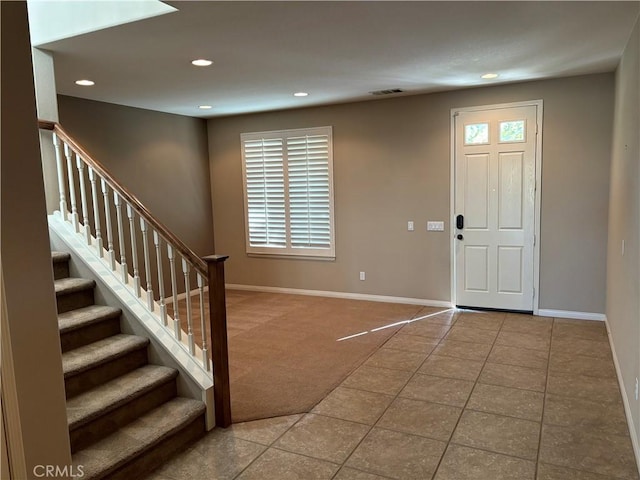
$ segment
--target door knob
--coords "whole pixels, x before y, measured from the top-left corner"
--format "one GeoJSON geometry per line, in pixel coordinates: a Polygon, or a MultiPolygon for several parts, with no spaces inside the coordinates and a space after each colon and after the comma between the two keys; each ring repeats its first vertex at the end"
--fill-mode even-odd
{"type": "Polygon", "coordinates": [[[455,237],[459,240],[463,240],[463,238],[464,238],[462,234],[459,234],[455,237]]]}

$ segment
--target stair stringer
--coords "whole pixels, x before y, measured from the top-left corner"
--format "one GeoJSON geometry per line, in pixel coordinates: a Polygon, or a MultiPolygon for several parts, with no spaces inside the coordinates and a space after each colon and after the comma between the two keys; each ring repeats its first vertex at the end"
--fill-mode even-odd
{"type": "Polygon", "coordinates": [[[72,225],[62,220],[58,212],[48,216],[51,249],[70,252],[70,272],[72,276],[96,280],[95,295],[96,302],[122,309],[121,322],[121,329],[123,333],[133,334],[149,338],[148,358],[150,363],[174,368],[180,372],[177,378],[178,395],[201,401],[206,405],[206,429],[210,430],[215,427],[215,416],[213,391],[214,387],[212,375],[188,352],[188,347],[176,339],[168,328],[163,326],[160,316],[147,310],[145,302],[146,294],[138,299],[132,289],[122,284],[117,273],[110,270],[105,261],[98,256],[93,246],[89,247],[81,236],[74,231],[72,225]]]}

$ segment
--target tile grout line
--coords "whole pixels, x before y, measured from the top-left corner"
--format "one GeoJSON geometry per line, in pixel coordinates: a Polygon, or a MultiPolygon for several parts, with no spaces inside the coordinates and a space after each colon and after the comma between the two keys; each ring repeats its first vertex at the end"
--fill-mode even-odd
{"type": "MultiPolygon", "coordinates": [[[[360,363],[351,370],[345,377],[340,384],[335,387],[328,393],[309,410],[309,412],[304,413],[311,413],[312,410],[326,398],[337,388],[343,384],[346,379],[350,377],[355,371],[364,366],[369,359],[381,349],[407,325],[401,325],[390,337],[381,344],[374,350],[360,363]]],[[[408,321],[410,322],[415,319],[418,314],[427,307],[423,306],[416,311],[408,321]]],[[[386,368],[387,370],[395,370],[397,369],[392,369],[386,368]]],[[[386,367],[372,367],[375,368],[384,368],[386,367]]],[[[373,393],[380,393],[378,392],[370,392],[373,393]]]]}
{"type": "MultiPolygon", "coordinates": [[[[344,468],[351,456],[369,434],[377,425],[384,415],[395,401],[400,398],[401,399],[406,397],[400,397],[401,392],[406,386],[416,375],[420,375],[419,370],[433,353],[437,347],[446,337],[457,321],[453,320],[450,324],[442,324],[441,327],[448,327],[447,333],[442,338],[426,337],[422,338],[432,338],[437,341],[434,347],[427,355],[411,374],[411,375],[395,395],[350,387],[341,387],[352,390],[378,394],[393,397],[375,422],[371,425],[350,420],[340,419],[370,427],[368,431],[353,449],[342,464],[340,468],[344,468]]],[[[393,432],[412,435],[443,443],[447,442],[422,435],[395,430],[391,428],[377,426],[377,428],[393,432]]],[[[376,353],[384,347],[384,345],[397,335],[401,333],[402,327],[399,330],[375,351],[372,355],[376,353]]],[[[407,370],[395,369],[381,366],[371,367],[395,371],[412,372],[407,370]]],[[[389,348],[389,349],[399,351],[413,353],[420,353],[404,350],[389,348]]],[[[425,403],[431,403],[451,407],[451,405],[425,401],[425,403]]],[[[324,415],[321,413],[314,414],[331,418],[337,418],[330,415],[324,415]]],[[[367,473],[371,473],[354,467],[349,467],[367,473]]],[[[438,377],[441,378],[452,378],[450,377],[438,377]]],[[[339,470],[334,476],[338,474],[339,470]]]]}
{"type": "Polygon", "coordinates": [[[547,364],[546,373],[545,386],[543,394],[543,402],[541,415],[540,420],[540,426],[538,443],[536,459],[535,464],[535,474],[534,478],[538,478],[539,469],[540,461],[540,455],[542,443],[542,433],[544,421],[544,417],[547,399],[547,394],[549,382],[549,378],[551,357],[551,351],[553,343],[553,333],[555,326],[555,317],[552,322],[549,340],[549,351],[547,357],[547,364]]]}
{"type": "MultiPolygon", "coordinates": [[[[392,398],[387,406],[373,423],[372,425],[362,424],[358,421],[343,419],[320,413],[313,413],[312,409],[307,412],[301,413],[299,417],[272,441],[267,444],[256,442],[251,440],[241,439],[247,442],[257,445],[265,449],[232,478],[238,478],[270,449],[290,453],[318,461],[322,461],[338,467],[336,471],[330,478],[335,478],[344,467],[363,472],[370,473],[360,467],[346,467],[346,464],[365,439],[371,432],[375,428],[421,437],[444,443],[445,447],[431,479],[435,477],[446,453],[451,445],[460,446],[509,457],[516,459],[526,460],[530,462],[531,460],[519,456],[496,452],[485,448],[475,447],[469,447],[465,445],[452,442],[453,435],[459,424],[462,416],[465,411],[470,411],[482,413],[492,413],[473,409],[468,406],[471,398],[478,385],[483,385],[486,383],[480,383],[479,379],[482,372],[487,365],[495,362],[488,362],[489,357],[497,345],[496,343],[501,332],[510,332],[510,330],[504,330],[505,322],[508,317],[506,313],[500,326],[492,343],[488,353],[482,363],[480,370],[473,384],[464,406],[461,409],[460,415],[447,441],[440,440],[415,433],[405,432],[391,428],[377,426],[392,405],[396,400],[410,397],[400,397],[401,393],[408,383],[419,375],[430,375],[436,377],[453,379],[456,377],[442,377],[437,374],[419,372],[420,370],[431,356],[442,356],[448,358],[466,360],[462,358],[448,355],[437,354],[435,351],[438,347],[447,341],[447,338],[455,327],[465,327],[478,330],[477,326],[460,324],[460,318],[464,318],[455,313],[451,323],[447,324],[433,324],[444,329],[446,328],[446,333],[442,338],[425,337],[432,338],[435,343],[428,343],[433,347],[422,361],[418,367],[412,371],[407,372],[411,374],[408,379],[395,395],[387,394],[383,394],[379,392],[371,392],[392,398]],[[328,417],[366,426],[368,428],[361,439],[346,457],[346,459],[341,463],[312,456],[304,453],[292,452],[281,447],[274,446],[279,440],[296,426],[305,416],[310,414],[328,417]]],[[[551,326],[551,331],[549,337],[549,345],[547,353],[547,357],[546,376],[543,394],[542,411],[540,419],[540,429],[537,452],[535,463],[535,471],[537,475],[541,464],[540,457],[542,441],[542,431],[544,424],[544,415],[546,411],[550,379],[550,360],[552,353],[552,346],[559,345],[557,342],[564,339],[564,337],[554,335],[556,332],[556,325],[563,325],[556,322],[557,319],[553,319],[551,326]]],[[[405,324],[396,331],[383,343],[376,348],[372,355],[379,351],[393,338],[400,334],[407,335],[402,333],[405,324]]],[[[576,472],[587,473],[595,473],[588,470],[583,470],[570,467],[559,466],[576,472]]],[[[430,403],[453,407],[456,407],[448,404],[419,399],[414,399],[430,403]]],[[[504,365],[511,365],[529,369],[542,370],[520,365],[505,363],[504,365]]],[[[367,392],[371,391],[348,387],[342,387],[350,390],[367,392]]],[[[514,417],[507,415],[494,413],[496,415],[523,420],[521,417],[514,417]]],[[[401,370],[384,367],[376,367],[386,370],[403,371],[401,370]]],[[[560,394],[560,396],[568,398],[581,398],[570,395],[564,395],[560,394]]],[[[559,372],[561,376],[567,375],[571,375],[571,372],[559,372]]],[[[411,351],[399,349],[389,347],[389,349],[400,351],[410,352],[411,351]]],[[[341,385],[338,385],[325,396],[323,400],[332,392],[341,385]]],[[[528,391],[528,388],[509,387],[528,391]]],[[[595,342],[597,341],[586,338],[581,339],[595,342]]],[[[529,333],[515,331],[511,333],[529,333]]],[[[375,473],[385,478],[388,476],[375,473]]],[[[585,355],[591,358],[600,358],[587,355],[585,355]]],[[[466,342],[472,344],[474,344],[478,342],[466,342]]],[[[488,331],[490,329],[479,329],[488,331]]],[[[583,355],[576,355],[579,357],[585,356],[583,355]]],[[[422,335],[414,335],[416,336],[423,337],[422,335]]],[[[166,478],[173,478],[171,475],[166,478]]],[[[505,385],[495,385],[503,387],[505,385]]],[[[370,356],[363,363],[367,361],[370,356]]]]}
{"type": "MultiPolygon", "coordinates": [[[[482,367],[479,372],[470,391],[464,406],[463,406],[457,421],[452,430],[442,455],[439,460],[437,465],[431,478],[434,479],[438,473],[443,460],[446,454],[449,449],[450,445],[459,445],[456,443],[452,443],[453,437],[467,408],[469,401],[475,390],[482,372],[485,367],[492,350],[503,327],[506,318],[506,314],[504,314],[499,328],[489,350],[483,362],[482,367]]],[[[474,447],[466,447],[470,449],[474,447]]]]}
{"type": "MultiPolygon", "coordinates": [[[[383,411],[375,422],[371,425],[364,424],[356,421],[341,419],[317,413],[307,412],[301,414],[300,418],[278,436],[268,445],[260,444],[256,442],[251,442],[266,447],[264,451],[253,460],[243,469],[237,474],[236,479],[246,470],[267,452],[271,448],[281,451],[297,455],[303,456],[310,459],[324,461],[338,466],[336,473],[330,478],[335,478],[351,457],[364,440],[375,427],[390,407],[398,398],[406,398],[399,395],[409,382],[417,375],[426,375],[418,372],[424,364],[434,353],[438,346],[445,342],[451,330],[457,323],[461,313],[456,312],[454,321],[449,324],[436,324],[442,327],[447,327],[447,333],[442,337],[438,339],[433,337],[424,337],[427,338],[433,338],[438,341],[435,346],[406,381],[400,388],[388,405],[383,411]],[[368,426],[369,428],[362,438],[356,445],[351,452],[342,463],[335,463],[331,461],[315,457],[302,453],[290,451],[275,445],[283,436],[297,425],[303,418],[310,414],[322,416],[330,418],[334,418],[361,425],[368,426]]],[[[376,427],[381,429],[398,433],[408,434],[442,443],[445,443],[445,447],[432,477],[434,477],[451,442],[451,440],[460,420],[475,389],[481,373],[488,361],[489,356],[502,329],[506,317],[506,313],[500,327],[492,343],[489,352],[483,361],[483,364],[466,401],[464,406],[461,409],[460,415],[447,442],[417,434],[412,434],[388,428],[380,427],[376,427]]],[[[385,344],[402,331],[403,326],[373,352],[360,366],[361,366],[374,354],[384,347],[385,344]]],[[[343,387],[348,389],[391,396],[392,395],[349,387],[343,387]]],[[[383,367],[374,367],[394,371],[407,371],[383,367]]],[[[481,448],[476,449],[495,454],[499,453],[481,448]]],[[[442,355],[450,358],[454,358],[464,360],[469,360],[463,358],[446,355],[442,355]]],[[[525,460],[524,458],[505,454],[500,454],[515,458],[525,460]]],[[[426,402],[446,406],[453,406],[448,404],[443,404],[436,402],[426,402]]],[[[371,473],[355,467],[349,467],[367,473],[371,473]]],[[[501,415],[507,417],[520,419],[518,417],[513,417],[506,415],[501,415]]],[[[475,344],[478,342],[465,342],[475,344]]],[[[451,377],[438,377],[441,378],[453,378],[451,377]]],[[[466,327],[470,329],[475,327],[466,327]]]]}
{"type": "MultiPolygon", "coordinates": [[[[426,403],[457,408],[466,409],[480,413],[490,413],[494,415],[521,420],[525,420],[538,423],[535,419],[519,417],[502,413],[488,412],[466,407],[468,406],[461,407],[432,400],[425,400],[408,397],[401,397],[400,392],[397,397],[403,399],[414,400],[426,403]]],[[[439,378],[457,380],[470,382],[471,380],[464,379],[459,377],[453,377],[435,373],[426,373],[420,372],[420,368],[424,365],[428,358],[434,354],[435,348],[427,357],[412,375],[411,379],[415,378],[415,374],[425,376],[431,376],[439,378]]],[[[487,356],[486,360],[482,361],[481,371],[486,363],[499,365],[512,366],[537,371],[544,369],[530,367],[514,364],[508,364],[496,362],[488,362],[488,358],[494,346],[501,346],[495,344],[497,338],[497,334],[492,344],[490,352],[487,356]]],[[[527,392],[540,393],[544,396],[544,391],[536,390],[527,388],[519,387],[506,386],[495,383],[487,383],[483,382],[481,385],[493,386],[518,390],[522,390],[527,392]]],[[[450,358],[458,360],[474,361],[480,363],[481,361],[461,358],[443,354],[436,354],[436,356],[450,358]]],[[[356,390],[385,395],[380,393],[361,389],[355,389],[351,387],[341,387],[346,389],[356,390]]],[[[404,371],[408,371],[381,366],[375,367],[387,370],[404,371]]],[[[402,433],[407,433],[388,427],[378,427],[391,431],[402,433]]],[[[436,440],[435,438],[419,434],[412,434],[419,436],[436,440]]],[[[480,371],[474,382],[474,390],[476,385],[481,372],[480,371]]],[[[497,330],[481,329],[485,331],[494,331],[498,334],[501,330],[497,330]]],[[[481,345],[489,345],[487,344],[480,344],[476,342],[462,342],[467,343],[481,345]]],[[[502,454],[516,458],[524,458],[506,454],[502,454]]],[[[464,328],[473,328],[478,330],[478,327],[469,327],[461,326],[464,328]]],[[[439,340],[444,341],[446,336],[439,340]]],[[[523,333],[517,332],[505,331],[513,333],[523,333]]],[[[536,350],[533,351],[542,351],[536,350]]]]}
{"type": "MultiPolygon", "coordinates": [[[[318,458],[296,452],[291,452],[287,450],[274,446],[278,441],[306,416],[312,413],[313,408],[314,408],[337,388],[352,374],[359,368],[373,355],[383,347],[387,342],[401,331],[404,326],[403,325],[390,337],[374,351],[357,367],[345,378],[341,384],[337,386],[330,392],[308,412],[302,413],[300,418],[295,422],[280,435],[259,455],[238,474],[235,478],[237,478],[247,469],[261,457],[263,456],[265,452],[272,448],[289,453],[300,455],[316,460],[324,461],[318,458]]],[[[338,463],[330,462],[328,463],[333,463],[339,467],[336,472],[331,478],[333,479],[345,465],[353,453],[368,435],[374,427],[375,423],[371,426],[352,421],[350,422],[368,426],[369,428],[361,440],[356,445],[351,452],[342,463],[338,464],[338,463]]],[[[412,319],[423,309],[422,307],[413,315],[412,319]]],[[[330,418],[337,418],[325,415],[317,414],[313,414],[324,416],[330,418]]],[[[400,388],[402,389],[411,378],[410,376],[406,383],[400,388]]],[[[397,396],[388,404],[390,405],[394,401],[397,396]]],[[[352,390],[368,391],[367,390],[355,389],[352,390]]],[[[371,393],[380,393],[378,392],[368,392],[371,393]]],[[[394,369],[386,369],[390,371],[394,369]]],[[[343,418],[338,420],[344,420],[343,418]]],[[[381,416],[385,413],[383,412],[381,416]]]]}
{"type": "MultiPolygon", "coordinates": [[[[271,448],[277,448],[273,445],[281,438],[303,418],[305,414],[300,414],[300,417],[272,441],[269,445],[265,445],[254,442],[252,443],[267,447],[250,462],[240,471],[239,471],[237,475],[233,477],[233,480],[238,478],[252,465],[260,458],[271,448]]],[[[245,421],[241,423],[246,423],[245,421]]]]}
{"type": "MultiPolygon", "coordinates": [[[[482,370],[483,370],[487,363],[500,365],[515,366],[532,370],[541,370],[541,369],[529,367],[525,367],[521,365],[511,364],[505,364],[494,362],[489,362],[488,360],[496,344],[498,337],[501,332],[532,335],[537,336],[538,333],[525,332],[508,330],[503,330],[504,326],[504,323],[507,319],[508,314],[505,312],[505,318],[492,345],[491,351],[484,362],[482,370]]],[[[469,448],[480,450],[486,452],[523,460],[530,462],[535,462],[533,460],[515,455],[498,452],[475,446],[471,447],[461,444],[453,443],[453,445],[458,445],[469,448]]],[[[521,417],[516,417],[499,413],[485,412],[467,407],[468,401],[464,408],[464,411],[470,411],[482,413],[487,413],[498,416],[533,422],[537,422],[535,420],[525,419],[521,417]]],[[[502,385],[496,385],[489,383],[481,383],[481,385],[489,385],[526,391],[530,392],[543,393],[543,403],[545,393],[520,387],[509,387],[502,385]]],[[[474,387],[468,399],[469,401],[479,381],[482,371],[478,376],[475,382],[474,387]]],[[[550,357],[550,345],[549,347],[549,352],[546,357],[550,357]]],[[[549,367],[549,362],[547,359],[547,371],[549,367]]],[[[539,422],[542,427],[542,417],[539,422]]],[[[537,470],[537,457],[536,459],[536,472],[537,470]]],[[[545,392],[546,392],[546,379],[545,381],[545,392]]],[[[530,349],[540,351],[542,350],[530,349]]],[[[539,446],[538,448],[538,455],[539,453],[539,446]]]]}
{"type": "MultiPolygon", "coordinates": [[[[346,464],[355,452],[368,436],[385,414],[394,402],[398,399],[401,392],[414,377],[422,366],[444,339],[453,326],[457,321],[458,312],[454,312],[454,319],[452,323],[448,325],[442,325],[448,327],[447,333],[442,338],[438,339],[438,343],[436,345],[420,364],[398,391],[393,397],[393,398],[374,423],[372,424],[367,432],[351,451],[342,464],[340,468],[332,478],[333,479],[346,464]]],[[[388,341],[400,332],[407,325],[405,325],[397,331],[388,341]]],[[[360,470],[370,474],[371,472],[360,470]]],[[[385,345],[383,344],[376,352],[385,345]]],[[[381,393],[379,392],[370,392],[373,393],[381,393]]],[[[421,438],[427,438],[426,436],[421,438]]],[[[434,474],[435,476],[435,469],[434,474]]]]}
{"type": "MultiPolygon", "coordinates": [[[[549,359],[547,371],[547,381],[545,385],[545,391],[543,407],[543,415],[541,421],[541,430],[538,453],[538,459],[536,463],[536,475],[540,464],[541,463],[539,458],[542,440],[542,429],[544,425],[544,409],[546,405],[548,393],[548,387],[550,368],[551,351],[554,341],[554,336],[555,326],[559,323],[556,323],[556,318],[554,318],[550,342],[549,355],[549,359]]],[[[573,466],[569,467],[565,465],[560,465],[553,463],[549,463],[553,466],[585,474],[585,473],[597,475],[601,475],[600,473],[592,470],[586,470],[577,468],[573,466]]],[[[582,399],[579,397],[555,393],[552,395],[567,398],[582,399]]],[[[573,375],[569,372],[561,372],[557,372],[562,376],[573,375]]],[[[547,425],[563,428],[567,428],[564,426],[551,423],[547,425]]],[[[593,378],[603,378],[582,374],[577,375],[593,378]]],[[[621,479],[621,477],[611,476],[611,478],[621,479]]],[[[610,434],[614,436],[621,436],[616,434],[610,434]]],[[[575,355],[578,356],[585,356],[583,355],[575,355]]],[[[597,357],[589,357],[592,358],[599,358],[597,357]]]]}
{"type": "MultiPolygon", "coordinates": [[[[442,324],[442,327],[448,327],[448,331],[444,336],[440,338],[436,346],[427,356],[414,372],[409,379],[395,396],[388,406],[387,406],[374,425],[372,425],[368,432],[353,450],[347,459],[343,464],[344,465],[362,442],[364,439],[377,424],[384,415],[394,401],[400,398],[406,398],[399,395],[409,382],[417,375],[427,375],[419,372],[420,368],[422,367],[429,357],[433,355],[436,349],[446,338],[457,322],[461,313],[456,312],[456,318],[451,324],[442,324]]],[[[478,381],[481,372],[480,371],[474,382],[474,385],[465,403],[465,406],[460,409],[462,410],[447,442],[422,435],[404,432],[384,427],[378,427],[378,428],[389,431],[417,436],[446,444],[445,449],[434,471],[434,475],[436,474],[443,457],[448,447],[451,443],[451,439],[455,430],[457,427],[461,417],[465,410],[478,381]]],[[[496,336],[490,345],[491,345],[491,349],[483,361],[482,370],[486,364],[491,351],[495,345],[495,343],[499,334],[502,330],[502,326],[506,318],[506,313],[500,327],[497,331],[496,336]]],[[[443,404],[438,402],[424,401],[426,403],[432,403],[434,404],[452,407],[450,404],[443,404]]],[[[527,460],[521,457],[505,454],[501,454],[509,457],[527,460]]],[[[462,358],[446,355],[439,355],[463,360],[470,360],[462,358]]],[[[480,450],[495,454],[498,452],[493,452],[479,448],[477,449],[480,450]]],[[[437,375],[432,375],[441,378],[455,379],[451,377],[441,377],[437,375]]],[[[501,415],[506,417],[520,419],[519,417],[513,417],[506,415],[501,415]]],[[[376,368],[384,368],[388,370],[394,370],[398,371],[400,370],[381,367],[376,368]]],[[[479,330],[495,331],[491,329],[481,329],[479,330]]],[[[400,333],[402,329],[394,334],[394,336],[400,333]]],[[[467,343],[475,344],[478,342],[464,342],[467,343]]],[[[466,327],[470,329],[475,327],[466,327]]],[[[425,337],[429,339],[434,337],[425,337]]],[[[379,392],[370,392],[373,393],[381,393],[379,392]]],[[[367,391],[366,389],[361,391],[367,391]]],[[[472,408],[471,411],[475,411],[472,408]]],[[[460,408],[454,406],[456,408],[460,408]]]]}
{"type": "MultiPolygon", "coordinates": [[[[530,458],[521,457],[516,455],[498,452],[475,446],[471,447],[466,445],[451,442],[451,438],[453,438],[453,434],[458,425],[464,411],[471,411],[481,413],[486,413],[497,416],[532,422],[536,422],[536,420],[527,419],[501,413],[487,412],[476,410],[472,408],[468,408],[468,403],[478,384],[483,385],[487,385],[539,393],[544,393],[537,390],[532,390],[524,388],[486,383],[480,383],[479,379],[483,370],[488,363],[499,365],[513,366],[533,370],[541,370],[541,369],[512,364],[504,364],[496,362],[488,362],[489,358],[495,346],[501,346],[496,343],[501,332],[534,335],[538,335],[535,333],[507,330],[503,330],[504,324],[509,314],[505,312],[503,320],[498,330],[495,338],[491,345],[491,348],[484,361],[481,370],[475,380],[474,385],[465,405],[458,421],[447,444],[447,448],[451,444],[495,454],[517,459],[533,462],[530,458]]],[[[537,349],[526,349],[528,350],[541,351],[537,349]]],[[[449,357],[460,359],[460,357],[449,357]]],[[[469,343],[477,343],[475,342],[466,342],[469,343]]],[[[444,378],[452,378],[450,377],[441,377],[444,378]]],[[[467,327],[470,328],[478,328],[474,327],[467,327]]]]}
{"type": "MultiPolygon", "coordinates": [[[[338,466],[336,473],[330,478],[335,478],[351,457],[364,440],[377,425],[393,403],[399,398],[406,398],[399,396],[409,382],[418,375],[430,375],[418,372],[427,360],[434,354],[437,347],[447,340],[447,337],[460,318],[461,314],[456,311],[454,320],[448,324],[435,324],[442,328],[447,326],[447,333],[440,338],[428,337],[423,338],[432,338],[437,341],[434,347],[420,364],[411,374],[407,381],[403,383],[398,392],[394,395],[351,387],[342,387],[352,390],[378,394],[393,397],[393,398],[374,423],[370,425],[351,420],[342,419],[319,413],[314,413],[311,411],[300,414],[300,418],[289,427],[268,445],[258,444],[267,448],[251,462],[234,478],[238,478],[241,474],[260,458],[271,448],[281,451],[297,455],[303,456],[310,459],[328,462],[338,466]],[[278,440],[297,425],[303,418],[310,414],[327,417],[345,421],[369,427],[367,431],[361,439],[342,463],[337,463],[302,453],[292,452],[283,448],[274,446],[278,440]]],[[[475,380],[472,388],[453,429],[448,441],[444,441],[418,434],[405,432],[384,427],[376,427],[383,430],[412,435],[418,437],[424,438],[446,444],[433,475],[435,476],[449,446],[452,444],[451,439],[465,410],[476,411],[472,409],[467,409],[468,403],[479,381],[480,376],[486,365],[491,352],[495,346],[499,335],[503,330],[504,323],[506,319],[506,314],[505,314],[495,337],[490,346],[489,352],[482,362],[482,366],[475,380]]],[[[532,461],[522,457],[496,452],[482,448],[472,447],[468,447],[494,454],[498,454],[518,459],[532,461]]],[[[404,326],[399,329],[386,341],[375,350],[372,355],[382,349],[386,343],[396,336],[401,333],[404,326]]],[[[408,370],[401,370],[381,366],[376,368],[399,372],[408,370]]],[[[438,355],[461,360],[473,360],[447,355],[438,355]]],[[[445,406],[451,406],[453,405],[423,400],[427,403],[432,403],[445,406]]],[[[514,417],[507,415],[495,414],[501,416],[523,420],[519,417],[514,417]]],[[[356,467],[347,467],[367,473],[371,473],[356,467]]],[[[445,378],[454,379],[454,377],[441,377],[437,375],[432,375],[441,378],[445,378]]],[[[472,344],[479,344],[476,342],[465,342],[472,344]]],[[[369,357],[359,366],[361,366],[371,357],[369,357]]],[[[482,329],[480,330],[494,331],[496,330],[482,329]]],[[[471,326],[467,326],[467,328],[478,328],[471,326]]],[[[405,351],[399,349],[392,350],[405,351]]],[[[512,332],[515,333],[524,333],[522,332],[512,332]]],[[[529,391],[528,389],[519,389],[529,391]]],[[[456,442],[452,445],[458,445],[456,442]]],[[[477,412],[483,413],[481,410],[477,412]]],[[[342,385],[338,385],[337,388],[342,385]]]]}
{"type": "MultiPolygon", "coordinates": [[[[365,359],[347,375],[341,384],[337,386],[307,412],[300,414],[300,418],[285,430],[268,445],[263,452],[255,458],[240,471],[234,478],[234,480],[240,477],[243,473],[269,450],[272,448],[289,453],[292,453],[316,460],[321,460],[321,459],[298,453],[291,452],[274,446],[277,442],[307,415],[311,414],[312,410],[323,400],[338,387],[352,374],[359,368],[374,354],[379,350],[405,326],[401,327],[365,359]]],[[[344,466],[351,455],[373,428],[372,426],[363,437],[364,438],[360,441],[342,464],[335,464],[340,466],[331,478],[334,478],[344,466]]],[[[421,307],[413,314],[412,319],[415,318],[417,314],[425,308],[421,307]]]]}

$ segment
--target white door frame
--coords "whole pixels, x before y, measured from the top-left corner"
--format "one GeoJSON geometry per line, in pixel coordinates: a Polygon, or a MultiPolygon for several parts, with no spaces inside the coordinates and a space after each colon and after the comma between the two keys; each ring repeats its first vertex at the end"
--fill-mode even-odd
{"type": "Polygon", "coordinates": [[[450,232],[451,236],[450,245],[451,289],[451,300],[452,306],[456,306],[456,278],[455,231],[453,227],[455,223],[455,192],[456,185],[455,178],[455,137],[456,133],[455,122],[456,115],[461,112],[472,112],[486,110],[532,106],[537,106],[536,125],[535,180],[534,233],[533,286],[534,290],[533,307],[533,314],[537,315],[539,311],[539,293],[540,225],[542,167],[543,99],[538,100],[468,107],[452,108],[450,122],[450,204],[450,232]]]}

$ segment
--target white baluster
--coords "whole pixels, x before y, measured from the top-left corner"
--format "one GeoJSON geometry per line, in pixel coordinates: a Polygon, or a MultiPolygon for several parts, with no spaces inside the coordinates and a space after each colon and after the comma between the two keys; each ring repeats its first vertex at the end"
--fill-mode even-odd
{"type": "Polygon", "coordinates": [[[184,276],[184,281],[186,297],[187,317],[187,323],[188,329],[187,329],[189,349],[191,355],[194,355],[195,349],[193,331],[193,322],[191,305],[190,286],[190,281],[189,277],[190,269],[189,265],[183,257],[182,261],[182,265],[184,276]]]}
{"type": "Polygon", "coordinates": [[[92,198],[94,217],[94,228],[96,235],[96,247],[98,251],[100,258],[103,258],[103,245],[101,232],[100,219],[97,188],[96,183],[96,175],[92,167],[89,166],[88,169],[89,178],[91,185],[92,194],[92,198]]]}
{"type": "Polygon", "coordinates": [[[201,328],[202,336],[202,345],[203,365],[208,372],[210,369],[206,329],[205,310],[204,287],[204,280],[200,272],[197,272],[197,281],[199,293],[200,309],[201,328]]]}
{"type": "Polygon", "coordinates": [[[137,297],[140,297],[141,293],[141,287],[138,266],[137,246],[135,229],[134,220],[134,212],[131,206],[127,202],[127,214],[129,222],[130,234],[131,239],[132,257],[133,272],[134,284],[134,290],[137,297]]]}
{"type": "Polygon", "coordinates": [[[121,278],[123,283],[126,284],[128,283],[128,271],[126,259],[126,252],[125,245],[123,224],[122,213],[122,204],[120,195],[114,190],[114,202],[116,209],[117,225],[119,246],[120,250],[121,278]]]}
{"type": "Polygon", "coordinates": [[[58,184],[59,190],[60,212],[63,219],[66,219],[67,207],[66,195],[66,191],[64,179],[64,168],[63,164],[60,140],[54,131],[53,136],[53,142],[55,150],[58,184]]]}
{"type": "Polygon", "coordinates": [[[91,239],[91,230],[89,222],[88,213],[86,190],[84,172],[84,163],[82,159],[79,155],[76,155],[76,163],[79,174],[80,189],[81,197],[81,202],[83,218],[83,223],[84,233],[85,239],[88,245],[90,245],[91,239]]]}
{"type": "Polygon", "coordinates": [[[149,254],[148,244],[147,229],[147,225],[145,220],[141,216],[140,221],[140,225],[142,233],[143,241],[144,265],[145,269],[147,298],[148,305],[148,309],[153,312],[154,310],[154,302],[151,277],[149,254]]]}
{"type": "Polygon", "coordinates": [[[154,230],[153,234],[156,253],[158,276],[159,301],[160,307],[160,313],[164,326],[168,326],[167,317],[165,301],[164,281],[163,276],[162,259],[161,252],[161,241],[160,237],[156,231],[154,230]]]}
{"type": "Polygon", "coordinates": [[[111,217],[110,210],[109,191],[109,187],[106,181],[101,178],[101,188],[103,196],[105,213],[105,220],[107,233],[108,255],[108,259],[111,270],[115,270],[115,256],[113,240],[112,227],[111,217]]]}
{"type": "Polygon", "coordinates": [[[172,287],[173,309],[174,329],[175,337],[180,341],[182,329],[181,331],[179,308],[178,302],[177,287],[176,271],[175,266],[175,254],[172,245],[168,243],[167,246],[167,251],[170,264],[171,283],[172,287]]]}
{"type": "Polygon", "coordinates": [[[73,172],[73,164],[72,160],[73,156],[73,153],[68,144],[64,143],[64,153],[66,158],[67,170],[69,189],[69,193],[71,206],[71,210],[70,219],[76,233],[79,233],[78,216],[76,198],[74,177],[73,172]]]}

